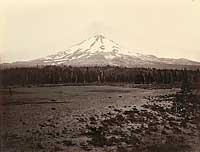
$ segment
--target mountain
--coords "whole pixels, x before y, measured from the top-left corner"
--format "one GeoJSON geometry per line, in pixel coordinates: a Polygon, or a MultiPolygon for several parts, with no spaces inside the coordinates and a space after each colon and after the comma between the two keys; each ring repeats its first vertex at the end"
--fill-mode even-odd
{"type": "Polygon", "coordinates": [[[159,58],[153,55],[148,55],[134,52],[131,50],[126,49],[122,47],[117,43],[107,38],[102,35],[96,35],[75,45],[64,51],[59,52],[55,54],[47,56],[46,57],[34,60],[21,62],[15,62],[10,65],[17,66],[22,66],[45,65],[60,65],[83,66],[104,66],[108,65],[113,66],[136,67],[144,67],[165,68],[172,68],[195,67],[200,67],[200,62],[197,62],[182,58],[180,59],[163,58],[159,58]]]}

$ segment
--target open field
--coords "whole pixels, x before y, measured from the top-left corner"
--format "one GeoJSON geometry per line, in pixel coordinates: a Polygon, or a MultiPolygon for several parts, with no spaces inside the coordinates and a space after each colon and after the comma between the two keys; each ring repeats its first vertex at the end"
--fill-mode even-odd
{"type": "Polygon", "coordinates": [[[193,98],[194,102],[183,104],[177,104],[174,99],[178,89],[151,89],[131,88],[119,86],[60,86],[58,87],[46,87],[16,88],[12,89],[11,95],[7,89],[0,89],[1,115],[1,148],[2,152],[32,152],[61,151],[65,152],[92,151],[109,151],[124,152],[128,151],[161,152],[185,152],[189,151],[196,152],[200,151],[198,144],[200,143],[200,113],[198,95],[193,98]]]}

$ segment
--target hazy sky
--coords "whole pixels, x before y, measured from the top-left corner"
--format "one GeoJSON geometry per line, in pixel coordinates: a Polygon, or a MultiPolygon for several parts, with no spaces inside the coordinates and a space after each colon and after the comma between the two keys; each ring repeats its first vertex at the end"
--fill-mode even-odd
{"type": "Polygon", "coordinates": [[[136,52],[156,55],[160,57],[171,57],[178,58],[183,57],[195,60],[200,62],[200,0],[115,0],[5,0],[0,1],[0,58],[1,62],[12,62],[18,60],[27,60],[45,56],[66,49],[70,46],[90,37],[95,34],[102,34],[122,45],[123,47],[131,49],[136,52]]]}

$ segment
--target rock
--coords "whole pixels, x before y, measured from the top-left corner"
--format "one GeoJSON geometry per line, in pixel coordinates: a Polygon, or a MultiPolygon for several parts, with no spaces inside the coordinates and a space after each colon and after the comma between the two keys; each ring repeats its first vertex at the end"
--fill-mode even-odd
{"type": "Polygon", "coordinates": [[[75,144],[70,140],[63,140],[62,142],[64,146],[74,146],[75,144]]]}
{"type": "Polygon", "coordinates": [[[51,110],[56,110],[56,108],[54,107],[52,107],[51,110]]]}

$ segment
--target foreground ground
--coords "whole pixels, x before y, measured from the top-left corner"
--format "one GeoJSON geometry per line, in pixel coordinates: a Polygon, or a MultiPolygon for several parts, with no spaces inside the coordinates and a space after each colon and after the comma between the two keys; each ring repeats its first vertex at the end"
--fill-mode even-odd
{"type": "Polygon", "coordinates": [[[65,152],[92,151],[98,151],[135,152],[186,152],[190,151],[195,152],[199,152],[200,137],[199,100],[198,94],[190,97],[183,97],[176,94],[177,89],[145,89],[107,86],[62,86],[58,87],[44,87],[18,88],[12,89],[12,94],[6,89],[0,89],[1,115],[1,152],[32,152],[61,151],[65,152]]]}

